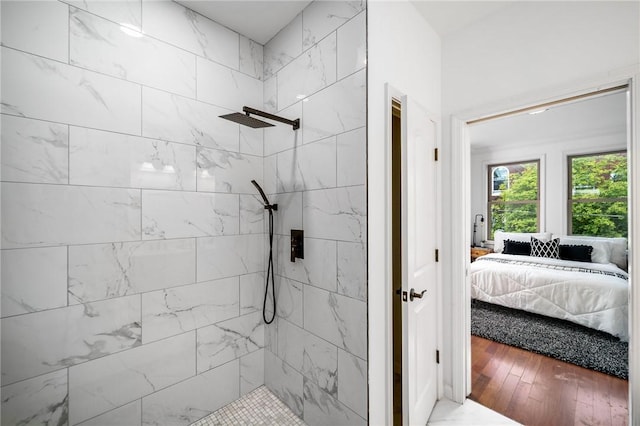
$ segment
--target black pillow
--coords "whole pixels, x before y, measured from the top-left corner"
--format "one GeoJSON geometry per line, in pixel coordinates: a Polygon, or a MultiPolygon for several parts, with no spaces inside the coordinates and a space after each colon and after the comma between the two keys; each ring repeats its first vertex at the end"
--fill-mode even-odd
{"type": "Polygon", "coordinates": [[[523,255],[530,256],[531,254],[531,243],[529,242],[516,241],[508,239],[504,241],[504,245],[503,254],[519,255],[523,255]]]}
{"type": "Polygon", "coordinates": [[[559,243],[560,239],[558,238],[552,240],[547,242],[531,237],[531,257],[538,257],[559,259],[559,243]]]}
{"type": "Polygon", "coordinates": [[[559,245],[559,253],[560,259],[583,262],[592,262],[591,255],[593,251],[593,247],[588,245],[559,245]]]}

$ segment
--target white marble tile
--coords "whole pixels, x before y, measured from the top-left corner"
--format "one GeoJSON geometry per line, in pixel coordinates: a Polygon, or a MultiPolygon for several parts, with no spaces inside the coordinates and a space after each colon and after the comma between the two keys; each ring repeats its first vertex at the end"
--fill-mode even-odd
{"type": "Polygon", "coordinates": [[[142,9],[141,0],[120,0],[116,1],[110,0],[61,0],[66,3],[117,23],[122,23],[131,25],[141,29],[141,17],[142,9]]]}
{"type": "Polygon", "coordinates": [[[263,100],[264,110],[268,112],[274,113],[274,114],[278,112],[277,97],[277,79],[276,74],[270,78],[263,81],[263,100]]]}
{"type": "Polygon", "coordinates": [[[75,127],[70,128],[69,166],[70,184],[101,186],[162,189],[170,189],[196,191],[196,147],[115,133],[75,127]]]}
{"type": "Polygon", "coordinates": [[[219,115],[227,114],[233,111],[187,98],[150,88],[144,87],[142,97],[142,108],[143,112],[142,129],[143,136],[152,138],[222,149],[239,152],[239,125],[230,121],[218,118],[219,115]]]}
{"type": "Polygon", "coordinates": [[[239,398],[240,394],[238,381],[239,369],[239,362],[236,360],[196,376],[143,398],[142,424],[146,426],[186,426],[219,409],[239,398]]]}
{"type": "Polygon", "coordinates": [[[277,353],[277,320],[275,320],[270,324],[265,324],[265,351],[268,351],[274,354],[277,353]]]}
{"type": "Polygon", "coordinates": [[[275,199],[273,202],[278,204],[278,211],[274,213],[274,226],[276,234],[290,236],[291,229],[304,229],[306,235],[306,229],[303,228],[303,212],[302,208],[303,194],[302,192],[293,192],[289,193],[285,193],[278,194],[270,199],[275,199]]]}
{"type": "Polygon", "coordinates": [[[8,115],[1,115],[2,130],[1,139],[1,154],[2,160],[1,177],[3,181],[13,181],[39,183],[51,183],[64,184],[68,183],[69,132],[66,125],[22,118],[8,115]]]}
{"type": "Polygon", "coordinates": [[[71,304],[123,296],[188,284],[195,282],[195,260],[196,256],[194,239],[178,239],[174,240],[166,240],[74,246],[69,246],[69,277],[68,282],[69,300],[71,304]]]}
{"type": "Polygon", "coordinates": [[[30,424],[57,425],[66,424],[68,409],[67,376],[67,369],[61,370],[9,385],[1,388],[1,424],[6,425],[25,425],[30,424]]]}
{"type": "Polygon", "coordinates": [[[2,183],[2,248],[13,248],[135,240],[140,240],[140,190],[51,185],[2,183]]]}
{"type": "Polygon", "coordinates": [[[174,238],[221,235],[230,235],[239,233],[239,200],[236,194],[227,194],[145,190],[142,194],[142,231],[143,239],[174,238]]]}
{"type": "Polygon", "coordinates": [[[236,111],[242,111],[242,106],[247,106],[259,109],[263,103],[262,83],[260,80],[206,59],[198,57],[197,62],[197,99],[201,101],[216,105],[236,111]]]}
{"type": "Polygon", "coordinates": [[[303,20],[304,24],[303,33],[303,47],[306,49],[323,39],[326,36],[344,24],[351,18],[365,8],[365,0],[357,1],[322,1],[312,2],[303,12],[303,20]]]}
{"type": "Polygon", "coordinates": [[[247,354],[258,350],[264,347],[264,324],[261,311],[249,314],[197,329],[197,372],[201,373],[216,367],[247,354]]]}
{"type": "Polygon", "coordinates": [[[277,74],[278,85],[277,90],[278,108],[282,109],[307,97],[336,81],[336,35],[332,34],[303,53],[281,69],[277,74]]]}
{"type": "Polygon", "coordinates": [[[365,71],[362,70],[324,89],[309,97],[307,102],[303,102],[303,117],[301,125],[303,129],[304,143],[324,138],[365,126],[366,122],[366,80],[365,71]]]}
{"type": "Polygon", "coordinates": [[[255,273],[243,275],[240,276],[240,315],[244,315],[250,313],[258,311],[262,311],[265,288],[265,282],[264,273],[260,272],[261,273],[255,273]]]}
{"type": "Polygon", "coordinates": [[[213,324],[239,315],[239,279],[235,277],[225,279],[200,283],[142,294],[142,335],[144,344],[170,336],[213,324]]]}
{"type": "Polygon", "coordinates": [[[367,420],[368,414],[367,398],[368,386],[367,362],[350,354],[344,350],[338,349],[338,383],[337,387],[339,400],[363,418],[367,420]]]}
{"type": "Polygon", "coordinates": [[[264,271],[265,260],[264,253],[263,235],[255,234],[244,235],[222,236],[197,239],[197,281],[210,280],[264,271]]]}
{"type": "Polygon", "coordinates": [[[311,380],[306,378],[304,380],[304,414],[303,419],[305,423],[311,426],[317,426],[321,425],[332,426],[349,426],[366,425],[367,422],[339,401],[324,391],[311,380]]]}
{"type": "Polygon", "coordinates": [[[14,382],[81,363],[140,345],[141,341],[140,318],[140,299],[136,295],[122,298],[68,307],[2,319],[2,384],[14,382]]]}
{"type": "Polygon", "coordinates": [[[264,383],[264,349],[259,350],[246,355],[240,358],[240,396],[244,395],[263,385],[264,383]]]}
{"type": "Polygon", "coordinates": [[[298,416],[301,417],[303,413],[303,376],[297,371],[269,351],[265,351],[265,383],[270,390],[298,416]]]}
{"type": "Polygon", "coordinates": [[[337,136],[337,186],[365,185],[366,181],[366,128],[360,128],[355,130],[341,134],[337,136]]]}
{"type": "Polygon", "coordinates": [[[289,192],[336,187],[336,139],[332,137],[279,153],[277,160],[277,192],[289,192]]]}
{"type": "Polygon", "coordinates": [[[2,112],[13,115],[23,116],[57,122],[134,134],[140,134],[141,109],[140,104],[141,88],[136,84],[40,57],[27,54],[3,47],[1,51],[2,59],[2,112]]]}
{"type": "Polygon", "coordinates": [[[305,236],[312,238],[323,238],[344,241],[360,242],[366,239],[366,194],[364,186],[357,186],[311,191],[305,192],[303,198],[303,219],[305,226],[305,236]]]}
{"type": "Polygon", "coordinates": [[[311,286],[304,286],[304,323],[305,329],[345,350],[364,359],[367,357],[367,308],[364,302],[333,293],[324,291],[311,286]]]}
{"type": "Polygon", "coordinates": [[[290,262],[290,237],[284,236],[278,239],[277,264],[277,270],[278,274],[291,279],[325,289],[336,292],[337,261],[336,246],[336,242],[328,240],[305,238],[304,243],[305,259],[298,259],[294,262],[290,262]]]}
{"type": "Polygon", "coordinates": [[[1,311],[3,317],[67,306],[67,249],[63,247],[44,248],[9,250],[2,250],[1,255],[1,311]]]}
{"type": "Polygon", "coordinates": [[[150,394],[195,375],[195,331],[187,333],[142,346],[116,354],[74,366],[69,369],[69,424],[76,424],[150,394]]]}
{"type": "Polygon", "coordinates": [[[164,426],[168,425],[187,426],[203,417],[235,400],[240,397],[239,380],[239,361],[235,360],[216,368],[143,398],[142,424],[146,426],[164,426]]]}
{"type": "Polygon", "coordinates": [[[428,426],[459,426],[490,425],[494,426],[507,425],[518,425],[520,424],[480,404],[469,399],[465,400],[464,404],[459,404],[444,398],[438,400],[427,423],[428,426]]]}
{"type": "MultiPolygon", "coordinates": [[[[286,150],[295,148],[301,146],[303,142],[302,132],[301,129],[294,131],[291,126],[278,124],[265,130],[264,135],[264,152],[266,156],[286,150]]],[[[303,102],[299,102],[278,112],[277,115],[292,120],[300,118],[302,121],[303,102]]]]}
{"type": "Polygon", "coordinates": [[[133,37],[123,32],[120,24],[109,21],[75,8],[71,8],[70,18],[70,35],[69,46],[70,64],[75,65],[134,82],[190,97],[196,97],[196,57],[192,54],[147,36],[133,37]]]}
{"type": "Polygon", "coordinates": [[[264,130],[259,128],[255,129],[245,126],[240,126],[240,131],[239,135],[240,139],[239,144],[240,149],[240,153],[245,154],[254,155],[262,157],[264,154],[263,144],[264,146],[263,140],[264,130]]]}
{"type": "Polygon", "coordinates": [[[79,424],[79,426],[118,426],[122,425],[133,426],[141,426],[142,418],[142,400],[138,399],[130,403],[107,412],[101,415],[99,415],[79,424]]]}
{"type": "Polygon", "coordinates": [[[68,62],[69,7],[64,3],[48,1],[2,1],[1,6],[1,26],[2,44],[20,50],[63,62],[68,62]]]}
{"type": "Polygon", "coordinates": [[[264,180],[262,184],[264,190],[267,195],[271,194],[275,194],[277,191],[277,155],[275,154],[264,158],[263,168],[264,180]]]}
{"type": "Polygon", "coordinates": [[[297,57],[302,53],[302,13],[297,16],[264,46],[264,78],[267,79],[274,75],[278,71],[292,60],[297,57]]]}
{"type": "Polygon", "coordinates": [[[263,59],[264,57],[263,46],[246,37],[240,35],[240,45],[239,70],[244,73],[255,78],[262,80],[263,70],[263,59]]]}
{"type": "Polygon", "coordinates": [[[252,177],[260,179],[262,175],[263,162],[261,157],[231,152],[200,147],[197,154],[197,190],[203,192],[212,192],[254,194],[256,189],[251,183],[252,177]]]}
{"type": "Polygon", "coordinates": [[[144,32],[154,37],[182,48],[189,51],[237,70],[239,66],[239,35],[225,27],[176,3],[171,1],[143,0],[143,28],[144,32]]]}
{"type": "Polygon", "coordinates": [[[302,329],[284,320],[278,319],[278,356],[290,365],[301,372],[306,377],[312,380],[328,393],[336,397],[338,388],[338,360],[337,347],[302,329]]]}
{"type": "Polygon", "coordinates": [[[244,195],[240,194],[240,234],[261,234],[268,230],[268,223],[265,224],[264,204],[259,195],[244,195]]]}
{"type": "Polygon", "coordinates": [[[303,324],[303,290],[302,288],[303,284],[297,282],[283,277],[277,276],[276,279],[276,284],[277,316],[301,327],[303,324]]]}
{"type": "Polygon", "coordinates": [[[337,30],[337,78],[341,79],[365,67],[367,58],[366,31],[366,15],[364,11],[354,17],[337,30]]]}
{"type": "Polygon", "coordinates": [[[355,243],[338,241],[337,246],[337,292],[344,295],[365,301],[367,300],[367,292],[366,271],[367,267],[366,256],[366,245],[363,243],[355,243]]]}

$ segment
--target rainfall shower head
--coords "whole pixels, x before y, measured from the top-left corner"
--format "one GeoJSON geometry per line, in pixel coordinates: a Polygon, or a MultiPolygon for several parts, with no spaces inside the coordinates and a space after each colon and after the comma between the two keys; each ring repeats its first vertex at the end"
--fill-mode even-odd
{"type": "Polygon", "coordinates": [[[300,128],[300,119],[291,120],[249,107],[244,106],[243,109],[244,114],[240,113],[232,113],[219,116],[219,117],[253,128],[273,127],[274,125],[258,119],[251,117],[250,114],[256,115],[262,117],[290,125],[296,130],[300,128]]]}
{"type": "Polygon", "coordinates": [[[261,187],[260,186],[255,180],[251,180],[251,182],[256,188],[262,197],[264,202],[264,208],[270,210],[277,210],[277,204],[270,204],[270,203],[261,187]]]}
{"type": "Polygon", "coordinates": [[[219,116],[220,117],[240,124],[246,126],[253,128],[258,128],[273,127],[274,125],[258,119],[251,117],[247,114],[237,112],[219,116]]]}

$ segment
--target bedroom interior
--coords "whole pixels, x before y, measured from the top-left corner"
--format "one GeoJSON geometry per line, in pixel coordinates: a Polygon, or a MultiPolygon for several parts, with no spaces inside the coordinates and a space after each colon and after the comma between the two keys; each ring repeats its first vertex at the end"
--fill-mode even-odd
{"type": "MultiPolygon", "coordinates": [[[[544,410],[562,418],[574,418],[585,405],[563,406],[562,392],[591,392],[610,403],[612,418],[625,419],[627,415],[628,337],[627,212],[626,152],[628,137],[628,87],[617,87],[590,96],[470,125],[471,157],[470,273],[472,306],[472,399],[525,424],[540,420],[537,400],[525,396],[545,392],[557,400],[544,410]]],[[[597,407],[586,408],[597,418],[597,407]]]]}

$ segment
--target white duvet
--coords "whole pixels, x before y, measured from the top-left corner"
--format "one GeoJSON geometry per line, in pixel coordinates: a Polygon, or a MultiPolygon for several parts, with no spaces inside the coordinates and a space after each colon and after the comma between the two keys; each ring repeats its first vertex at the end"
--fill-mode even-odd
{"type": "Polygon", "coordinates": [[[526,256],[507,255],[494,253],[479,258],[470,265],[471,298],[508,307],[566,320],[612,334],[624,341],[628,341],[628,274],[613,264],[602,264],[578,262],[526,256]],[[584,270],[596,271],[593,274],[584,270]]]}

